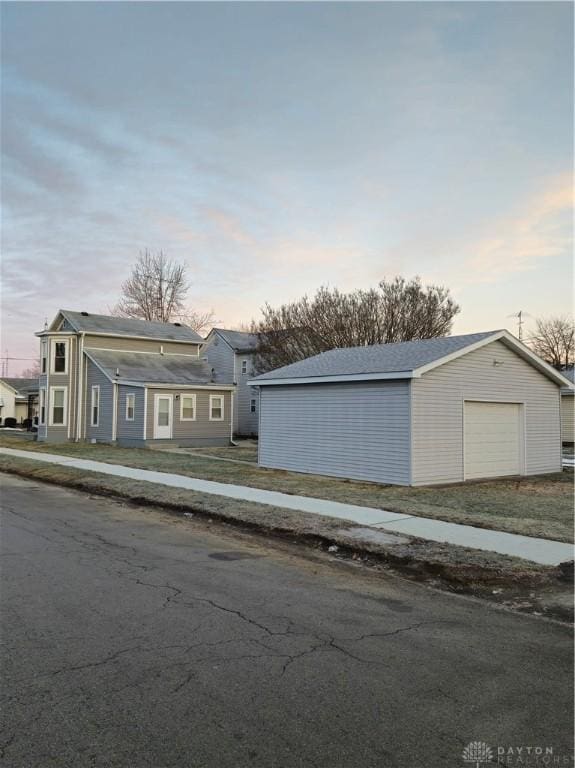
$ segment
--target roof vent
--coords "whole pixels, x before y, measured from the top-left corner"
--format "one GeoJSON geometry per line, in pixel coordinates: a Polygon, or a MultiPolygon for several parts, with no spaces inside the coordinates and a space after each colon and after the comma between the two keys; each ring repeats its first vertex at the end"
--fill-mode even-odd
{"type": "Polygon", "coordinates": [[[81,315],[86,317],[89,316],[89,313],[85,311],[83,311],[82,310],[81,315]]]}
{"type": "Polygon", "coordinates": [[[179,322],[174,322],[173,325],[177,327],[181,327],[181,323],[179,322]]]}

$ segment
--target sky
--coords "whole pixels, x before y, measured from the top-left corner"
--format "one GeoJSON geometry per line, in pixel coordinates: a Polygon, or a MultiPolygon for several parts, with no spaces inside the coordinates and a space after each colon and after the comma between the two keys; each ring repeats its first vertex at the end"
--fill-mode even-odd
{"type": "Polygon", "coordinates": [[[314,292],[322,284],[346,290],[371,287],[398,274],[448,286],[461,307],[453,333],[516,327],[512,314],[523,309],[531,326],[535,317],[572,313],[573,167],[573,5],[559,2],[200,3],[196,2],[2,3],[2,29],[2,295],[1,356],[11,356],[9,374],[16,375],[38,355],[35,333],[62,308],[106,313],[117,301],[122,283],[141,249],[160,250],[188,266],[190,308],[213,311],[217,326],[230,326],[258,318],[263,304],[277,305],[314,292]]]}

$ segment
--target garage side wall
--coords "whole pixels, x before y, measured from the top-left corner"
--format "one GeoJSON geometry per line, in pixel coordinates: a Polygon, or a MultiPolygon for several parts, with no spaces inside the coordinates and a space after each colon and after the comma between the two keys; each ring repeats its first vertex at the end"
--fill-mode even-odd
{"type": "Polygon", "coordinates": [[[560,410],[558,386],[534,368],[501,342],[497,341],[439,367],[412,381],[412,484],[417,485],[438,483],[459,482],[464,479],[464,446],[463,401],[470,400],[523,403],[525,423],[525,475],[561,471],[560,410]],[[495,366],[494,359],[503,364],[495,366]]]}
{"type": "Polygon", "coordinates": [[[405,380],[384,382],[358,382],[346,384],[316,384],[288,386],[277,385],[260,387],[260,401],[259,462],[261,466],[385,483],[409,484],[409,382],[405,380]]]}

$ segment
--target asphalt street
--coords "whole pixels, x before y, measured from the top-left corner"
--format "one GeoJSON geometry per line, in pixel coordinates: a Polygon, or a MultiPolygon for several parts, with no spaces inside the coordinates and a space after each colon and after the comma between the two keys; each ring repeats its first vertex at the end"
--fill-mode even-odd
{"type": "Polygon", "coordinates": [[[191,518],[183,518],[2,475],[2,731],[0,753],[3,767],[20,768],[59,766],[102,768],[296,768],[462,768],[462,750],[470,741],[483,741],[492,748],[543,747],[569,765],[573,733],[572,678],[572,634],[568,627],[535,617],[512,614],[489,605],[341,563],[191,518]]]}

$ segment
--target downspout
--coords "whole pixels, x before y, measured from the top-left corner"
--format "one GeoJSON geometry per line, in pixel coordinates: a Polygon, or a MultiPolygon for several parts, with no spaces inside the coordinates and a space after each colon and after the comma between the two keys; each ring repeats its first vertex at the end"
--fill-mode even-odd
{"type": "Polygon", "coordinates": [[[238,443],[234,442],[233,437],[234,413],[234,400],[235,390],[230,391],[230,444],[237,447],[238,443]]]}
{"type": "Polygon", "coordinates": [[[118,396],[118,384],[115,380],[113,383],[113,404],[112,427],[112,441],[115,442],[117,438],[117,418],[118,396]]]}

